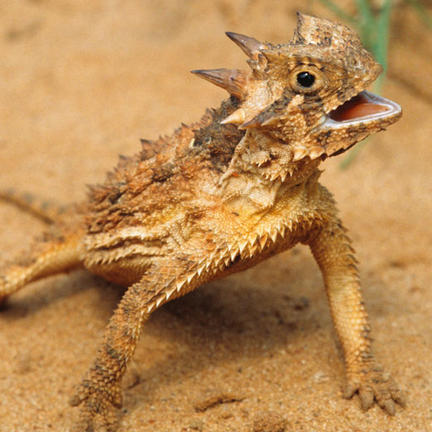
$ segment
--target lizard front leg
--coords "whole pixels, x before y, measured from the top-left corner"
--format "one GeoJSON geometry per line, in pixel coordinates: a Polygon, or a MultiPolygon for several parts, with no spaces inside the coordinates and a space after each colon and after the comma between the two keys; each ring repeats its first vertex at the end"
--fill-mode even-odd
{"type": "Polygon", "coordinates": [[[322,272],[325,284],[333,321],[343,349],[347,379],[344,391],[344,397],[351,398],[357,391],[360,397],[362,408],[366,410],[372,406],[375,400],[381,408],[393,415],[395,411],[395,402],[404,405],[404,396],[392,378],[382,370],[375,360],[371,349],[370,328],[367,314],[363,302],[357,267],[357,263],[351,243],[341,222],[335,217],[310,238],[308,243],[315,258],[322,272]]]}
{"type": "MultiPolygon", "coordinates": [[[[176,288],[176,265],[172,263],[150,269],[140,281],[129,287],[110,320],[106,329],[103,342],[99,350],[95,361],[70,401],[71,406],[81,405],[80,418],[74,426],[73,432],[83,432],[89,429],[99,432],[110,432],[116,430],[118,421],[117,408],[122,407],[122,398],[121,381],[126,369],[128,361],[132,356],[136,347],[143,323],[149,317],[151,312],[169,300],[185,293],[176,288]]],[[[195,287],[191,285],[183,285],[184,292],[195,287]]]]}
{"type": "Polygon", "coordinates": [[[126,369],[127,362],[134,352],[142,323],[147,317],[145,303],[142,299],[143,284],[137,283],[128,289],[111,319],[106,329],[103,343],[99,350],[96,360],[70,401],[71,406],[83,404],[80,414],[80,419],[74,426],[74,431],[86,431],[91,426],[97,431],[102,430],[111,431],[115,430],[117,423],[117,411],[122,405],[121,379],[126,369]]]}

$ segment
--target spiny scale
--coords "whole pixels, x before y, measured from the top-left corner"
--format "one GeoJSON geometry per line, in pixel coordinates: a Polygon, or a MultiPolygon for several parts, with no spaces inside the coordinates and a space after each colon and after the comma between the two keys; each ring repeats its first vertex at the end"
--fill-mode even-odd
{"type": "Polygon", "coordinates": [[[192,70],[191,72],[204,79],[226,90],[231,94],[239,98],[243,98],[245,95],[245,89],[246,75],[244,71],[233,69],[233,70],[222,68],[218,69],[204,70],[192,70]]]}
{"type": "Polygon", "coordinates": [[[248,57],[253,58],[255,54],[265,47],[264,44],[254,38],[245,35],[232,32],[226,32],[225,34],[234,42],[239,46],[248,57]]]}
{"type": "MultiPolygon", "coordinates": [[[[243,71],[235,69],[218,68],[216,69],[202,70],[204,69],[192,70],[191,72],[208,81],[226,90],[231,94],[241,99],[246,95],[246,80],[247,74],[243,71]]],[[[261,49],[265,48],[265,45],[254,38],[244,35],[232,32],[226,32],[226,35],[239,46],[248,57],[253,58],[261,49]]]]}
{"type": "Polygon", "coordinates": [[[245,116],[245,111],[241,108],[239,108],[227,117],[220,122],[222,124],[233,124],[240,125],[244,123],[246,117],[245,116]]]}

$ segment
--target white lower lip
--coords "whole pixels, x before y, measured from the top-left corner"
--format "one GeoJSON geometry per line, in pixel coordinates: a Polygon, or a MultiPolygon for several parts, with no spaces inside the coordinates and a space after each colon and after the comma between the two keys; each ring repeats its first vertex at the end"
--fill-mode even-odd
{"type": "Polygon", "coordinates": [[[345,127],[352,124],[362,124],[383,118],[391,117],[398,114],[402,111],[401,107],[396,103],[390,100],[367,91],[362,91],[361,94],[365,97],[371,102],[388,108],[387,110],[366,116],[356,118],[348,120],[340,121],[335,121],[327,115],[322,127],[328,127],[333,129],[345,127]]]}

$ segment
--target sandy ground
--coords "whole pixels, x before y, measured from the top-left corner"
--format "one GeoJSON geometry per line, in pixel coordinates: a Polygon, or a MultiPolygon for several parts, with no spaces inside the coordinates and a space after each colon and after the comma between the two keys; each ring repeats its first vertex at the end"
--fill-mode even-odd
{"type": "MultiPolygon", "coordinates": [[[[409,405],[392,419],[376,407],[363,414],[357,399],[348,402],[341,397],[343,369],[317,267],[307,249],[300,247],[276,257],[247,272],[207,286],[157,311],[147,324],[125,381],[125,401],[120,431],[276,432],[281,431],[432,431],[432,298],[430,269],[432,238],[432,192],[431,163],[432,37],[406,9],[395,14],[395,30],[391,45],[390,77],[382,92],[401,103],[405,112],[403,120],[369,142],[349,170],[340,170],[338,158],[326,162],[322,181],[336,194],[344,221],[350,229],[358,253],[366,303],[371,319],[377,356],[408,393],[409,405]]],[[[130,154],[138,150],[138,139],[171,132],[180,122],[196,120],[207,106],[216,106],[226,94],[189,74],[191,68],[244,67],[244,56],[222,33],[228,29],[275,42],[289,40],[295,24],[294,11],[309,5],[301,1],[104,0],[1,0],[0,11],[0,187],[13,187],[66,202],[84,198],[86,184],[99,182],[121,153],[130,154]]],[[[66,402],[92,360],[106,324],[123,291],[81,270],[35,283],[14,296],[0,314],[0,432],[68,431],[77,413],[66,402]]],[[[4,203],[0,204],[0,260],[9,259],[29,244],[32,236],[42,231],[42,223],[4,203]]],[[[328,12],[315,6],[308,10],[328,17],[328,12]]]]}

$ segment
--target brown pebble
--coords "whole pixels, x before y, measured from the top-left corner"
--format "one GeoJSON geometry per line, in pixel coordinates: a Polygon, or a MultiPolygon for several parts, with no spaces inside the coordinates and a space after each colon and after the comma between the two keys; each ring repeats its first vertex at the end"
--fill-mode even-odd
{"type": "Polygon", "coordinates": [[[258,414],[254,418],[251,430],[253,432],[286,432],[287,422],[281,415],[275,412],[270,411],[266,411],[258,414]]]}
{"type": "Polygon", "coordinates": [[[220,404],[223,404],[237,402],[241,402],[246,397],[228,392],[224,392],[220,393],[218,392],[213,394],[207,395],[195,401],[193,405],[195,410],[198,412],[203,412],[210,408],[212,408],[220,404]]]}
{"type": "Polygon", "coordinates": [[[201,432],[204,430],[204,422],[200,419],[193,419],[190,423],[188,427],[189,431],[190,430],[201,432]]]}

